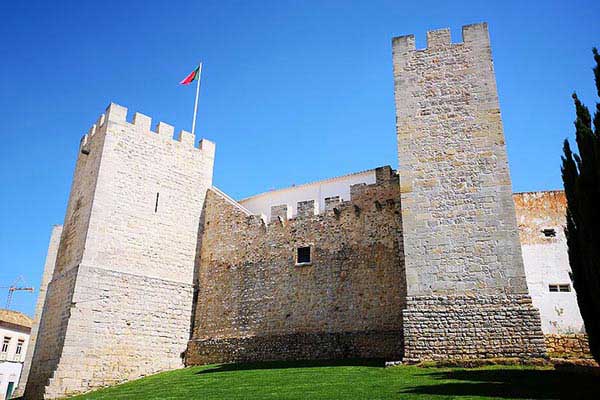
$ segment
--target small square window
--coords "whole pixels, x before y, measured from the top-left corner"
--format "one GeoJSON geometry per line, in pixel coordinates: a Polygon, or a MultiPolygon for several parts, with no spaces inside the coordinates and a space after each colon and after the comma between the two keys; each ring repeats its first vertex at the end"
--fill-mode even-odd
{"type": "Polygon", "coordinates": [[[543,233],[545,237],[554,237],[556,236],[556,232],[555,229],[549,228],[547,229],[543,229],[542,232],[543,233]]]}
{"type": "Polygon", "coordinates": [[[297,250],[296,264],[299,265],[306,264],[310,264],[311,262],[311,248],[310,246],[307,246],[303,247],[298,247],[297,250]]]}
{"type": "Polygon", "coordinates": [[[552,292],[556,292],[560,291],[558,289],[558,285],[554,285],[552,284],[550,285],[549,286],[549,291],[552,292]]]}

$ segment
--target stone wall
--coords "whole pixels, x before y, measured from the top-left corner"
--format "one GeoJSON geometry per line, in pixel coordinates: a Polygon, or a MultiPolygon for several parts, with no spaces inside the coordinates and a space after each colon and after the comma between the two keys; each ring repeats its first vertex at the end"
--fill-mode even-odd
{"type": "Polygon", "coordinates": [[[548,354],[550,357],[563,358],[567,358],[588,359],[592,358],[591,352],[590,352],[588,339],[586,334],[580,334],[549,334],[545,335],[545,341],[548,354]]]}
{"type": "Polygon", "coordinates": [[[452,296],[408,297],[406,309],[404,313],[405,361],[460,359],[515,357],[524,359],[545,357],[544,338],[539,328],[539,316],[528,295],[490,295],[476,296],[452,296]]]}
{"type": "Polygon", "coordinates": [[[153,133],[149,117],[136,113],[131,123],[127,121],[127,109],[112,103],[103,116],[82,141],[54,274],[48,288],[47,300],[42,314],[38,339],[25,395],[31,399],[59,397],[181,366],[183,353],[189,337],[193,298],[193,278],[200,216],[207,188],[211,186],[215,145],[203,140],[197,149],[193,134],[183,131],[173,140],[174,127],[160,122],[153,133]]]}
{"type": "Polygon", "coordinates": [[[534,305],[540,312],[543,332],[547,334],[556,333],[579,333],[584,332],[584,327],[570,275],[571,270],[569,264],[567,243],[564,231],[566,220],[566,199],[563,191],[545,191],[537,192],[516,193],[514,197],[524,264],[529,291],[534,305]],[[559,285],[568,287],[569,291],[550,291],[550,285],[559,285]]]}
{"type": "Polygon", "coordinates": [[[59,364],[62,353],[71,312],[72,299],[77,276],[78,266],[59,274],[55,273],[47,288],[46,300],[43,309],[33,356],[25,391],[25,399],[40,399],[45,397],[45,391],[51,377],[59,364]]]}
{"type": "MultiPolygon", "coordinates": [[[[77,278],[70,308],[62,318],[68,318],[68,327],[65,332],[53,333],[50,337],[64,337],[60,350],[60,357],[44,392],[45,398],[60,398],[72,393],[85,392],[98,387],[112,385],[161,371],[176,369],[182,366],[182,353],[189,338],[190,317],[193,289],[191,285],[91,267],[82,266],[77,269],[77,278]]],[[[51,287],[58,282],[52,281],[51,287]]]]}
{"type": "Polygon", "coordinates": [[[317,215],[309,214],[264,225],[263,219],[247,214],[230,200],[209,189],[203,215],[204,225],[198,274],[198,291],[193,336],[189,344],[186,358],[188,364],[253,360],[347,357],[380,357],[399,358],[401,354],[401,314],[405,296],[398,177],[387,167],[376,184],[351,186],[351,201],[341,202],[337,207],[317,215]],[[312,259],[310,265],[296,265],[296,249],[300,246],[311,246],[312,259]]]}
{"type": "Polygon", "coordinates": [[[516,222],[508,165],[488,33],[486,23],[462,27],[463,43],[451,43],[450,31],[446,29],[427,32],[427,49],[416,50],[414,35],[398,37],[393,40],[393,55],[399,164],[408,300],[405,316],[407,328],[405,332],[406,352],[410,359],[449,357],[453,358],[473,354],[478,357],[491,354],[508,356],[515,353],[537,355],[544,354],[538,314],[537,324],[529,321],[536,313],[530,302],[518,300],[528,295],[516,222]],[[498,303],[496,308],[471,301],[459,301],[454,306],[464,308],[442,318],[439,311],[426,312],[429,306],[446,310],[451,299],[469,299],[473,296],[498,303]],[[519,311],[510,316],[518,320],[502,319],[499,304],[508,305],[511,301],[519,311]],[[523,347],[518,351],[511,346],[496,348],[494,339],[503,334],[514,335],[503,338],[510,343],[522,343],[523,347]],[[480,331],[470,329],[470,324],[492,322],[489,332],[480,336],[480,331]],[[455,344],[456,337],[462,337],[464,352],[460,352],[455,344]]]}
{"type": "Polygon", "coordinates": [[[81,140],[69,198],[56,258],[43,307],[29,374],[24,394],[27,399],[38,399],[44,396],[45,388],[60,360],[70,314],[71,301],[75,285],[77,270],[83,256],[99,171],[103,152],[107,123],[103,114],[81,140]]]}
{"type": "Polygon", "coordinates": [[[63,227],[60,225],[55,225],[52,230],[46,257],[44,268],[39,288],[32,328],[21,375],[19,379],[19,384],[14,394],[15,397],[23,396],[28,378],[36,342],[38,334],[41,316],[44,306],[48,285],[52,278],[54,272],[58,249],[61,237],[63,227]]]}

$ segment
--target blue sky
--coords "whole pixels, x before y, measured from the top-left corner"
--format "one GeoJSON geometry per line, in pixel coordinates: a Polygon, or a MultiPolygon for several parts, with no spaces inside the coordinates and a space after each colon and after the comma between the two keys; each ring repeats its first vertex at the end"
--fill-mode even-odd
{"type": "MultiPolygon", "coordinates": [[[[489,23],[514,191],[523,191],[560,188],[560,155],[563,138],[573,136],[573,110],[570,95],[574,89],[589,106],[596,100],[593,86],[591,46],[600,46],[600,2],[596,1],[388,1],[161,1],[138,1],[4,1],[0,6],[0,57],[0,103],[2,144],[0,154],[0,286],[7,286],[19,275],[38,288],[51,227],[63,221],[80,137],[112,101],[182,129],[190,129],[194,88],[177,85],[201,58],[205,64],[196,136],[209,138],[217,143],[214,184],[237,199],[267,190],[387,164],[397,166],[391,51],[392,36],[415,33],[418,47],[425,47],[425,31],[450,26],[454,41],[459,41],[461,25],[484,21],[489,23]]],[[[12,308],[32,314],[36,296],[17,292],[12,308]]],[[[0,306],[4,305],[7,289],[0,289],[0,306]]]]}

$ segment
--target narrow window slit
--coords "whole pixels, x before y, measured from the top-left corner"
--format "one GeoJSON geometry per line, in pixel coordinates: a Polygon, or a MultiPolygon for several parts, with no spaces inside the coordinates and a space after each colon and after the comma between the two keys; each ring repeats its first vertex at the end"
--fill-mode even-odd
{"type": "Polygon", "coordinates": [[[154,212],[156,213],[158,209],[159,199],[159,192],[157,192],[156,197],[155,207],[154,212]]]}

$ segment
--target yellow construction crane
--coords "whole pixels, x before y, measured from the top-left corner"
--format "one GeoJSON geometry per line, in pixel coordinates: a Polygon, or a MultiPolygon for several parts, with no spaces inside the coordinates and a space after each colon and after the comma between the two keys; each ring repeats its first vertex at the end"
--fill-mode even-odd
{"type": "Polygon", "coordinates": [[[24,286],[24,280],[22,276],[19,276],[13,283],[12,285],[8,286],[4,286],[0,287],[4,289],[8,289],[8,293],[6,305],[6,309],[9,309],[11,304],[13,295],[15,291],[19,291],[34,292],[34,288],[30,287],[24,286]]]}

